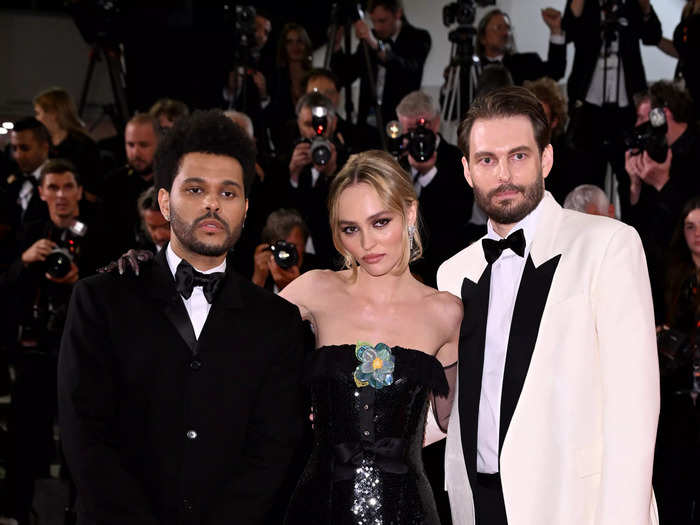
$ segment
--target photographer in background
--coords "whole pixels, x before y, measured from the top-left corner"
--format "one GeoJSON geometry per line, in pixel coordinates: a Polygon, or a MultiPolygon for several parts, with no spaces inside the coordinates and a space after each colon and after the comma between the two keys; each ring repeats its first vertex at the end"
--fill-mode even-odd
{"type": "Polygon", "coordinates": [[[158,205],[157,198],[154,187],[150,187],[140,196],[137,202],[137,206],[141,220],[141,228],[142,230],[137,246],[142,249],[147,249],[154,253],[157,253],[166,246],[170,239],[170,224],[163,216],[158,205]]]}
{"type": "Polygon", "coordinates": [[[660,523],[683,524],[697,523],[700,500],[700,485],[697,478],[700,467],[700,419],[696,402],[700,380],[695,374],[700,364],[700,352],[698,348],[698,327],[700,323],[700,296],[698,292],[700,284],[700,195],[685,202],[675,231],[666,262],[666,324],[662,327],[658,337],[661,378],[661,407],[655,454],[653,483],[658,501],[660,523]]]}
{"type": "Polygon", "coordinates": [[[417,28],[410,24],[405,17],[400,0],[369,0],[367,8],[372,24],[372,30],[364,20],[359,20],[354,23],[355,34],[360,42],[355,52],[351,55],[340,49],[341,38],[336,38],[335,52],[332,58],[331,67],[341,80],[343,85],[353,82],[359,77],[361,81],[357,121],[358,125],[366,124],[376,129],[377,125],[376,111],[381,111],[383,125],[395,118],[395,108],[405,95],[420,88],[426,59],[431,47],[431,36],[426,30],[417,28]],[[377,93],[373,93],[363,49],[363,42],[367,44],[373,76],[377,93]],[[375,94],[377,104],[375,108],[375,94]]]}
{"type": "Polygon", "coordinates": [[[425,284],[435,287],[437,270],[442,263],[463,248],[465,232],[471,215],[473,192],[465,180],[461,166],[462,153],[457,147],[447,142],[438,132],[440,125],[440,114],[431,97],[422,91],[415,91],[405,96],[396,109],[401,130],[404,134],[403,155],[402,163],[412,178],[418,196],[421,221],[421,236],[423,240],[423,257],[412,265],[412,271],[421,277],[425,284]]]}
{"type": "Polygon", "coordinates": [[[305,254],[304,249],[309,236],[308,229],[301,216],[296,210],[284,209],[279,209],[270,214],[267,220],[261,236],[263,242],[256,248],[254,258],[254,273],[251,279],[254,283],[276,293],[280,291],[301,274],[309,270],[309,259],[314,257],[310,254],[305,254]]]}
{"type": "Polygon", "coordinates": [[[567,42],[573,42],[575,49],[573,68],[568,80],[569,113],[571,118],[569,129],[575,148],[588,154],[577,167],[579,171],[575,179],[581,183],[593,183],[603,188],[609,163],[617,179],[623,220],[629,211],[629,180],[624,168],[624,148],[621,132],[633,126],[635,115],[632,95],[645,89],[647,85],[640,49],[640,42],[652,46],[657,45],[662,36],[661,24],[649,0],[568,0],[562,23],[567,42]]]}
{"type": "Polygon", "coordinates": [[[148,114],[155,118],[158,122],[162,130],[170,129],[178,119],[189,116],[189,109],[185,103],[181,101],[168,98],[161,98],[154,103],[149,109],[148,114]]]}
{"type": "Polygon", "coordinates": [[[68,304],[73,286],[80,278],[93,274],[98,264],[103,262],[99,248],[100,237],[92,228],[93,221],[83,215],[80,208],[83,190],[78,174],[70,162],[54,158],[42,167],[39,183],[39,196],[48,206],[49,220],[26,224],[20,237],[21,255],[0,278],[3,300],[11,303],[9,324],[17,334],[16,343],[11,360],[16,374],[11,394],[12,403],[8,425],[11,451],[8,475],[9,501],[15,505],[9,514],[21,524],[28,524],[34,492],[34,479],[48,476],[49,464],[55,453],[53,442],[53,425],[56,414],[56,376],[57,356],[68,304]]]}
{"type": "Polygon", "coordinates": [[[106,226],[110,237],[110,246],[109,259],[115,258],[135,246],[140,228],[140,219],[136,205],[138,198],[145,190],[153,185],[153,160],[156,148],[161,136],[161,128],[156,117],[148,114],[138,113],[128,121],[125,129],[124,144],[127,160],[127,164],[111,173],[106,177],[104,197],[104,212],[107,222],[106,226]]]}
{"type": "Polygon", "coordinates": [[[482,68],[494,63],[501,64],[510,72],[515,85],[522,85],[524,81],[537,79],[546,76],[558,81],[564,76],[566,68],[566,44],[561,25],[562,13],[552,7],[541,10],[542,19],[549,29],[550,35],[547,60],[543,61],[536,52],[518,53],[512,51],[512,37],[510,19],[507,14],[499,9],[494,9],[485,14],[478,24],[475,50],[479,60],[477,67],[477,76],[481,73],[482,68]]]}
{"type": "Polygon", "coordinates": [[[327,199],[330,180],[340,170],[347,159],[347,154],[336,134],[337,117],[332,101],[316,91],[304,95],[297,104],[297,124],[301,138],[297,143],[292,153],[289,163],[289,187],[285,206],[299,210],[309,229],[312,246],[307,250],[317,256],[320,268],[331,268],[337,255],[332,239],[328,218],[327,199]]]}
{"type": "Polygon", "coordinates": [[[637,120],[634,135],[644,137],[636,147],[627,150],[625,167],[630,179],[630,209],[628,220],[638,231],[644,245],[650,272],[657,321],[663,320],[663,268],[668,247],[683,204],[689,196],[700,193],[700,180],[697,175],[697,169],[700,164],[700,139],[697,128],[692,121],[693,105],[687,92],[671,82],[658,80],[645,92],[635,98],[637,109],[637,120]],[[650,121],[652,115],[657,117],[650,121]]]}

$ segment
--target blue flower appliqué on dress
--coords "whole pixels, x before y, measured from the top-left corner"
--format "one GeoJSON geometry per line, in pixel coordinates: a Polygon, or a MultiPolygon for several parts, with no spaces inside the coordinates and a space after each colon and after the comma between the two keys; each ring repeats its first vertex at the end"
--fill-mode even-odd
{"type": "Polygon", "coordinates": [[[368,343],[362,342],[358,342],[355,349],[356,356],[361,364],[357,366],[353,374],[355,382],[358,387],[371,386],[376,389],[380,389],[393,383],[393,374],[395,366],[395,359],[389,346],[383,343],[378,343],[374,348],[368,343]]]}

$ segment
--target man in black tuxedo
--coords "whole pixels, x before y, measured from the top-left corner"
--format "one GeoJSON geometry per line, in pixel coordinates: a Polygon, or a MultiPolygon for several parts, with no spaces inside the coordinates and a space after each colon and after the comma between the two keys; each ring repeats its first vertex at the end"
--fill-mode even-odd
{"type": "Polygon", "coordinates": [[[302,326],[298,309],[227,269],[226,256],[239,238],[247,209],[247,192],[254,177],[255,148],[246,133],[219,112],[199,112],[177,122],[160,144],[156,156],[156,184],[160,209],[171,224],[171,243],[150,263],[141,266],[140,276],[119,277],[105,273],[78,283],[74,289],[59,358],[59,414],[65,455],[78,490],[78,523],[183,524],[257,524],[269,519],[300,437],[304,418],[301,402],[302,326]]]}
{"type": "MultiPolygon", "coordinates": [[[[354,23],[357,37],[368,45],[373,76],[377,86],[377,99],[380,104],[383,124],[395,119],[395,108],[405,95],[420,88],[424,64],[431,47],[431,38],[427,31],[412,26],[405,18],[399,0],[370,0],[367,7],[373,26],[372,31],[362,19],[354,23]]],[[[343,52],[335,52],[332,58],[331,67],[345,85],[361,77],[359,107],[357,121],[359,125],[368,124],[373,127],[377,126],[374,95],[371,91],[364,53],[361,42],[354,54],[348,55],[343,52]]],[[[339,51],[339,42],[335,51],[339,51]]]]}
{"type": "Polygon", "coordinates": [[[630,214],[630,180],[624,168],[624,145],[622,139],[624,130],[631,129],[635,121],[634,94],[646,90],[647,84],[640,49],[640,43],[656,46],[662,38],[661,24],[649,0],[611,0],[604,3],[594,0],[568,0],[562,24],[568,42],[574,42],[575,51],[573,67],[568,82],[568,93],[571,121],[568,129],[577,150],[586,152],[588,161],[572,167],[579,170],[575,177],[583,182],[604,186],[607,164],[610,164],[617,178],[623,219],[630,214]]]}
{"type": "Polygon", "coordinates": [[[41,122],[33,117],[28,117],[16,122],[10,136],[10,145],[12,156],[18,167],[18,171],[10,175],[6,181],[6,212],[13,228],[19,229],[22,224],[49,219],[47,205],[39,198],[38,185],[41,168],[48,158],[50,139],[48,132],[41,122]]]}
{"type": "Polygon", "coordinates": [[[463,248],[465,241],[465,235],[472,212],[473,193],[460,171],[461,153],[459,148],[447,142],[438,132],[440,125],[440,114],[431,97],[422,91],[414,91],[403,98],[396,109],[403,134],[415,130],[422,119],[426,128],[436,135],[436,148],[431,157],[422,162],[412,156],[408,149],[405,154],[402,163],[412,177],[418,198],[421,221],[421,234],[423,241],[423,257],[412,265],[412,271],[420,276],[426,284],[435,287],[437,270],[440,264],[463,248]]]}

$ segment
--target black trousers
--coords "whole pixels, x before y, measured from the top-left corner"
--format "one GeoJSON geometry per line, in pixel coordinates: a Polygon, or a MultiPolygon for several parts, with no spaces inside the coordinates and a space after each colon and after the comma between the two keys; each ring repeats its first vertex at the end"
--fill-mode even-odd
{"type": "Polygon", "coordinates": [[[485,474],[477,473],[476,482],[474,489],[474,494],[476,525],[507,525],[507,519],[501,483],[499,474],[485,474]]]}
{"type": "Polygon", "coordinates": [[[28,523],[33,501],[35,479],[49,476],[49,465],[54,456],[53,425],[56,415],[57,397],[56,390],[57,360],[55,354],[20,350],[14,360],[16,377],[11,393],[12,397],[9,421],[10,444],[11,450],[7,473],[11,516],[16,518],[21,525],[28,523]]]}

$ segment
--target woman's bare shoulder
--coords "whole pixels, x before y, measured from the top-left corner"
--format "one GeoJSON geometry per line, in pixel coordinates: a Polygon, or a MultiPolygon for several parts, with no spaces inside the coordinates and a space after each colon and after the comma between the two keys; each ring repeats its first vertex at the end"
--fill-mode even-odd
{"type": "Polygon", "coordinates": [[[342,275],[344,271],[338,272],[330,270],[311,270],[303,274],[290,283],[280,294],[287,299],[298,304],[307,302],[318,296],[322,293],[326,293],[333,288],[338,287],[342,282],[344,278],[342,275]]]}
{"type": "Polygon", "coordinates": [[[430,293],[425,302],[428,314],[441,324],[447,327],[457,327],[461,324],[463,316],[463,305],[461,299],[448,292],[434,290],[430,288],[430,293]]]}

